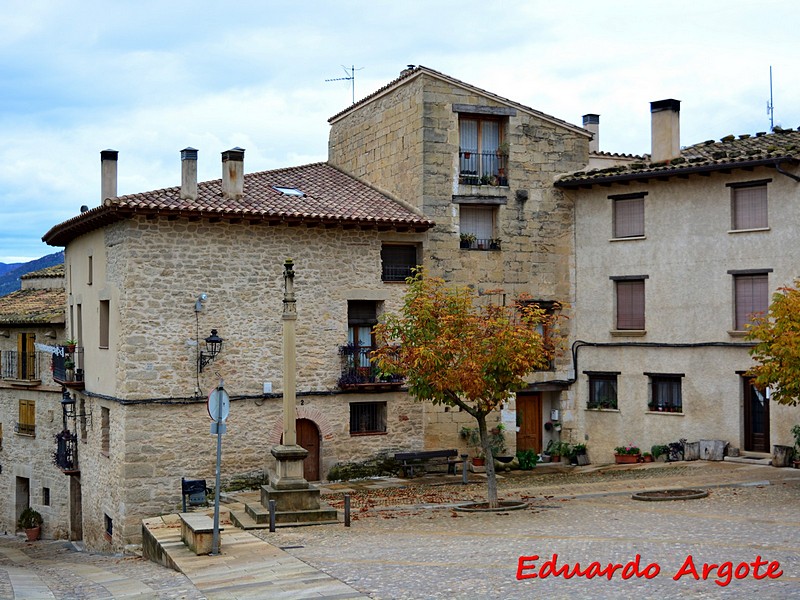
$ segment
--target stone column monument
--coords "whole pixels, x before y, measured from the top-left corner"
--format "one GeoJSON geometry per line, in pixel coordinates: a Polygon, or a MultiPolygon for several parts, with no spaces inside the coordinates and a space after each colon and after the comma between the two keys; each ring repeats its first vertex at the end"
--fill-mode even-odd
{"type": "Polygon", "coordinates": [[[276,508],[275,519],[277,525],[305,525],[319,523],[337,523],[337,510],[320,506],[320,491],[304,479],[303,462],[309,452],[297,444],[296,433],[296,325],[297,315],[294,291],[294,277],[293,260],[287,259],[284,266],[283,335],[283,442],[270,450],[276,461],[275,472],[271,474],[269,485],[262,486],[260,505],[245,504],[246,514],[230,513],[235,525],[247,528],[266,528],[269,522],[269,502],[274,499],[276,508]]]}

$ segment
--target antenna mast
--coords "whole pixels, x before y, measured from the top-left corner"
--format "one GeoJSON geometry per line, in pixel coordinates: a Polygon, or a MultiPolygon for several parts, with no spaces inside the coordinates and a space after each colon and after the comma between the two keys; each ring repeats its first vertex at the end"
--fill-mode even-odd
{"type": "Polygon", "coordinates": [[[767,113],[770,119],[770,131],[772,132],[774,129],[774,110],[773,95],[772,72],[772,65],[769,69],[770,91],[770,98],[767,104],[767,113]]]}
{"type": "MultiPolygon", "coordinates": [[[[352,64],[349,71],[343,64],[342,67],[345,73],[350,75],[347,77],[328,79],[324,80],[327,82],[340,81],[351,81],[352,95],[352,103],[355,104],[355,72],[356,70],[352,64]]],[[[363,67],[358,69],[359,70],[363,70],[363,67]]]]}

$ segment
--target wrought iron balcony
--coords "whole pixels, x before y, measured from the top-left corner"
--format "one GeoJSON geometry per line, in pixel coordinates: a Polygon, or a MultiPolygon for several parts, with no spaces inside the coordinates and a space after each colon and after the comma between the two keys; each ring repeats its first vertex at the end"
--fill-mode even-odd
{"type": "Polygon", "coordinates": [[[63,347],[64,351],[62,354],[52,354],[52,364],[53,378],[56,382],[69,387],[82,389],[84,386],[84,356],[83,347],[74,347],[71,352],[65,347],[63,347]]]}
{"type": "Polygon", "coordinates": [[[48,353],[36,351],[24,351],[22,352],[12,350],[0,352],[0,379],[33,384],[37,384],[41,382],[41,365],[47,359],[48,353]]]}
{"type": "Polygon", "coordinates": [[[461,149],[459,153],[459,183],[467,185],[481,185],[508,186],[506,171],[507,156],[498,152],[474,152],[461,149]]]}
{"type": "Polygon", "coordinates": [[[342,361],[342,367],[341,376],[338,382],[339,387],[344,390],[377,390],[381,389],[390,390],[401,386],[404,380],[399,376],[382,374],[370,360],[371,355],[375,348],[370,346],[357,346],[352,343],[338,348],[342,361]]]}
{"type": "Polygon", "coordinates": [[[53,454],[53,460],[54,464],[67,474],[75,474],[79,472],[78,461],[78,437],[68,430],[64,430],[54,436],[57,446],[56,450],[53,454]]]}

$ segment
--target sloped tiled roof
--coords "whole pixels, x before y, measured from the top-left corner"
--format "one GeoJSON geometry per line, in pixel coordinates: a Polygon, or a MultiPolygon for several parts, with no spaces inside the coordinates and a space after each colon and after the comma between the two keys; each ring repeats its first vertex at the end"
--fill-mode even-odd
{"type": "Polygon", "coordinates": [[[107,199],[103,204],[51,228],[42,238],[49,245],[62,246],[77,236],[134,214],[152,214],[168,216],[211,218],[257,222],[303,224],[337,224],[391,229],[425,231],[435,224],[397,201],[326,163],[316,163],[303,166],[245,174],[243,194],[239,199],[223,196],[221,179],[199,183],[197,200],[181,198],[179,186],[107,199]],[[303,196],[285,195],[273,187],[298,188],[303,196]]]}
{"type": "Polygon", "coordinates": [[[556,181],[555,186],[568,188],[587,187],[598,184],[632,181],[646,181],[652,179],[664,179],[674,176],[760,166],[779,166],[785,163],[795,165],[800,161],[800,130],[793,130],[776,128],[771,134],[762,133],[754,135],[727,136],[719,141],[710,140],[681,149],[681,157],[666,162],[654,163],[649,161],[649,156],[645,156],[641,161],[600,169],[580,171],[564,175],[556,181]]]}
{"type": "Polygon", "coordinates": [[[328,119],[329,124],[361,106],[382,95],[409,79],[420,75],[424,73],[445,81],[453,85],[464,88],[536,116],[544,120],[592,138],[592,133],[585,129],[519,103],[477,87],[430,68],[420,65],[402,71],[399,77],[340,112],[328,119]]]}
{"type": "Polygon", "coordinates": [[[65,275],[65,267],[63,263],[55,265],[31,272],[25,274],[20,277],[20,279],[48,278],[63,278],[65,275]]]}
{"type": "Polygon", "coordinates": [[[0,324],[8,325],[23,324],[59,324],[65,322],[66,291],[62,288],[56,289],[32,289],[18,290],[0,298],[0,324]]]}

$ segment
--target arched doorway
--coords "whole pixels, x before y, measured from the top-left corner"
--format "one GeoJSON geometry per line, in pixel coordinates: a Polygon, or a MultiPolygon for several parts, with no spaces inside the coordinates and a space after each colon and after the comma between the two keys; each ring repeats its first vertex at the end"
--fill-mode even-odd
{"type": "Polygon", "coordinates": [[[304,478],[308,481],[320,481],[320,433],[316,424],[312,420],[300,418],[296,420],[297,444],[308,451],[308,455],[304,461],[304,478]]]}

